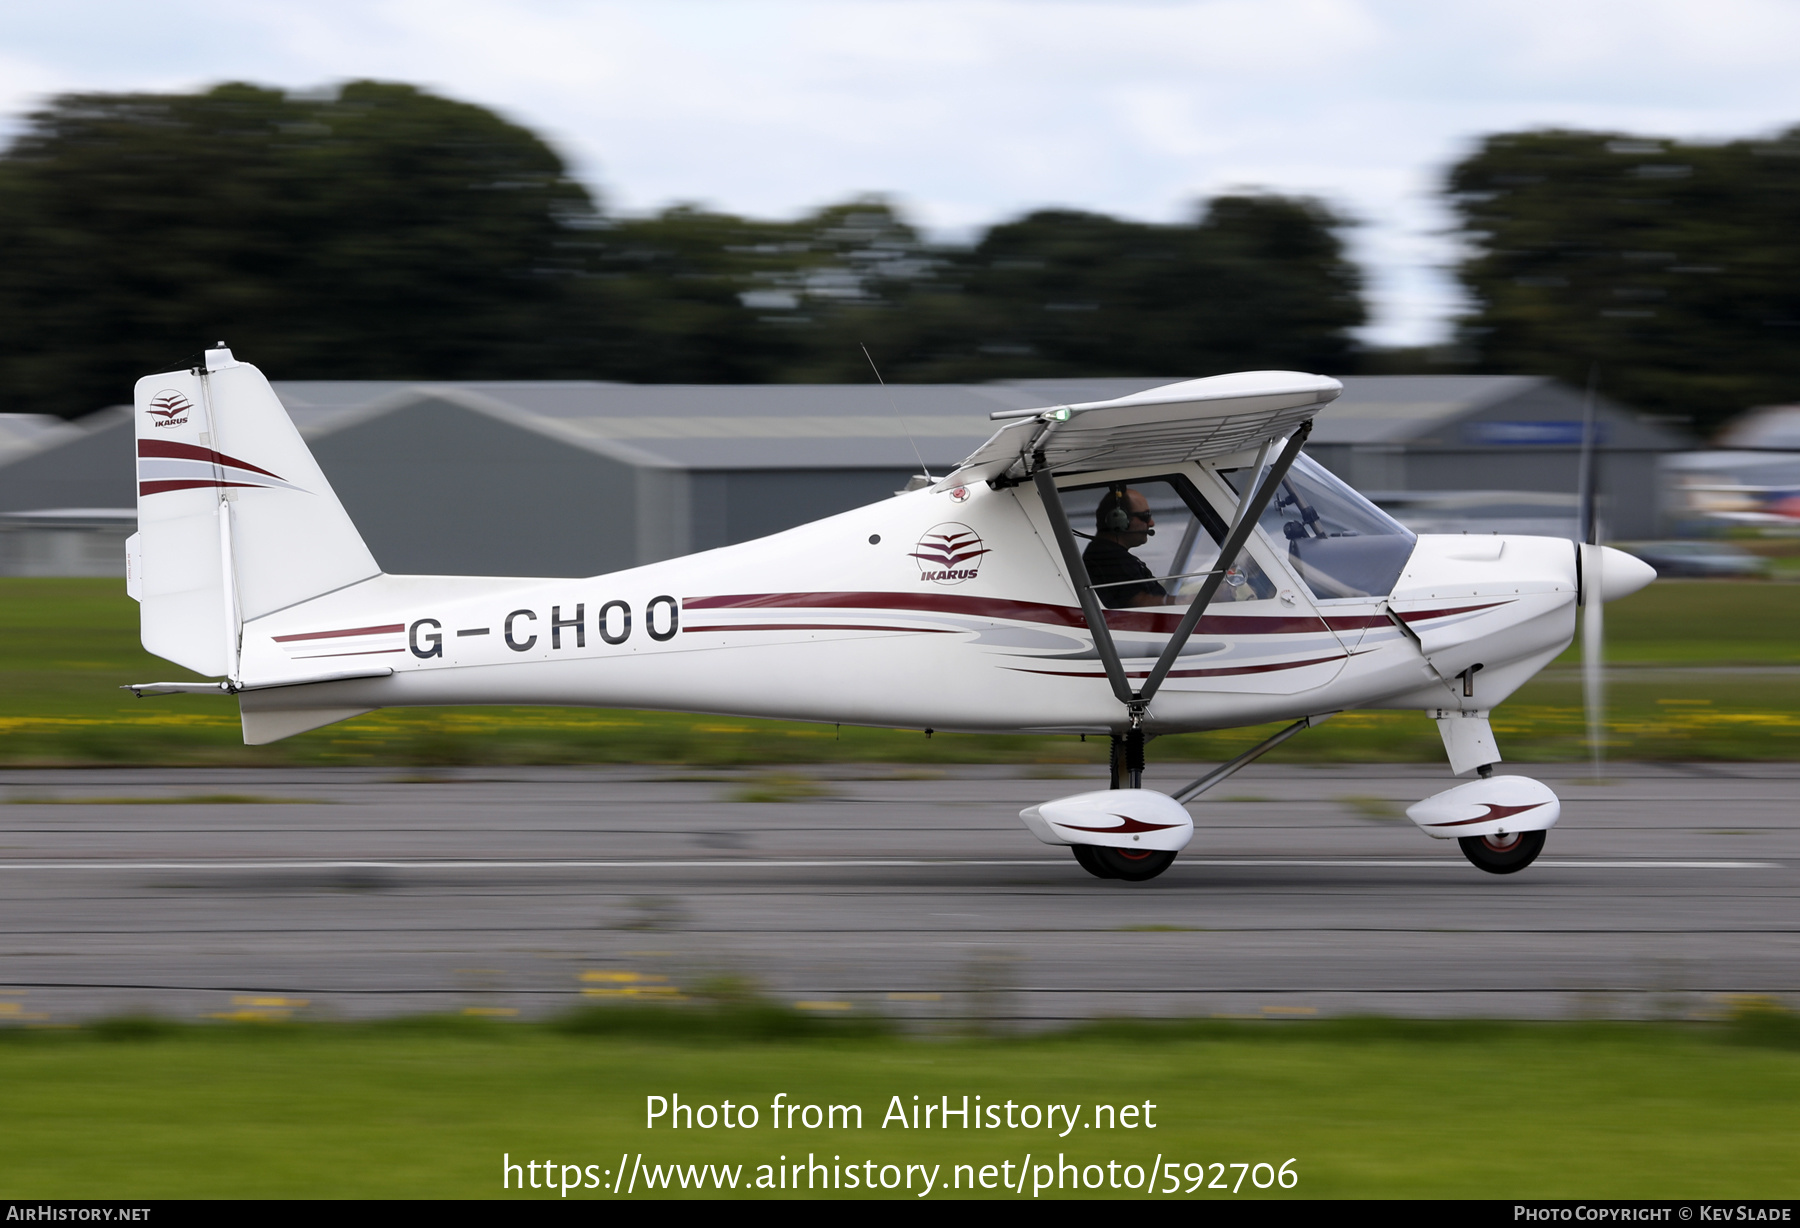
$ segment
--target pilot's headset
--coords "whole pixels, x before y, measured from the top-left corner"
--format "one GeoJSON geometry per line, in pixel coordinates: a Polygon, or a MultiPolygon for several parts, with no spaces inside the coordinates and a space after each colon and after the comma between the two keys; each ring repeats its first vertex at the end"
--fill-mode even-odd
{"type": "Polygon", "coordinates": [[[1099,528],[1103,531],[1122,533],[1129,530],[1131,522],[1125,486],[1112,487],[1107,497],[1111,500],[1111,505],[1099,517],[1099,528]]]}

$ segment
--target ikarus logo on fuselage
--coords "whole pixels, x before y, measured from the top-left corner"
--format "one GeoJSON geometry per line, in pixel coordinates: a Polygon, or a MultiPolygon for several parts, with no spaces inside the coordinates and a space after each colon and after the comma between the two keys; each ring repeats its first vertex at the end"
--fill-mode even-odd
{"type": "Polygon", "coordinates": [[[945,522],[934,526],[924,533],[911,556],[919,563],[921,581],[947,585],[958,584],[976,577],[983,557],[989,552],[978,533],[968,525],[958,522],[945,522]]]}

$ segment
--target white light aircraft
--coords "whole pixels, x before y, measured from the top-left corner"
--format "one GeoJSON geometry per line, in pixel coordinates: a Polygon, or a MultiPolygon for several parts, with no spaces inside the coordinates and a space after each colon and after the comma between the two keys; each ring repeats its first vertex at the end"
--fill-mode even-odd
{"type": "Polygon", "coordinates": [[[1335,379],[1291,372],[1249,372],[1187,381],[1105,402],[996,413],[1000,429],[953,473],[880,502],[754,541],[582,580],[384,575],[262,374],[219,345],[193,370],[149,376],[136,385],[139,532],[129,543],[129,581],[147,650],[219,682],[133,684],[136,693],[223,692],[237,696],[246,743],[262,744],[387,706],[487,704],[650,708],[945,731],[1089,734],[1112,739],[1111,788],[1034,805],[1020,816],[1040,841],[1068,846],[1090,874],[1141,882],[1163,872],[1194,833],[1186,803],[1295,733],[1349,709],[1420,709],[1437,722],[1454,776],[1475,778],[1413,805],[1407,814],[1430,837],[1455,838],[1476,867],[1507,874],[1531,863],[1561,811],[1555,794],[1534,779],[1492,774],[1500,759],[1488,713],[1571,643],[1579,604],[1597,632],[1598,604],[1638,590],[1656,573],[1612,548],[1530,536],[1415,536],[1301,452],[1314,416],[1342,391],[1335,379]],[[1141,788],[1145,743],[1156,735],[1276,722],[1292,722],[1259,746],[1170,795],[1141,788]]]}

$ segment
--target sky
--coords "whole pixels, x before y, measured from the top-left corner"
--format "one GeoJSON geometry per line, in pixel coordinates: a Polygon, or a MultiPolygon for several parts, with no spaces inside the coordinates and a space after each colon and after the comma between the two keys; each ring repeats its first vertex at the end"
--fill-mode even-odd
{"type": "Polygon", "coordinates": [[[1189,218],[1204,197],[1244,187],[1319,197],[1355,223],[1345,234],[1368,279],[1371,345],[1424,345],[1446,338],[1461,304],[1450,269],[1458,254],[1438,191],[1445,170],[1487,133],[1555,125],[1708,141],[1771,133],[1800,123],[1800,0],[254,0],[64,0],[0,6],[0,137],[47,97],[70,91],[188,91],[231,79],[309,91],[359,77],[408,82],[494,109],[548,138],[611,211],[638,213],[681,201],[777,219],[868,193],[884,193],[935,236],[958,241],[1033,208],[1062,206],[1163,223],[1189,218]]]}

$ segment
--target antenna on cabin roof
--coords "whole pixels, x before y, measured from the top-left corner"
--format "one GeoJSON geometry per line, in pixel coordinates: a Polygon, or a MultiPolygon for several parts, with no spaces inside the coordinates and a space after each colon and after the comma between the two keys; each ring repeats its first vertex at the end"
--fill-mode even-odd
{"type": "Polygon", "coordinates": [[[919,462],[922,473],[929,483],[935,481],[924,461],[920,450],[906,423],[904,416],[892,400],[891,393],[886,387],[877,367],[865,344],[858,343],[884,392],[890,406],[903,428],[919,462]]]}

